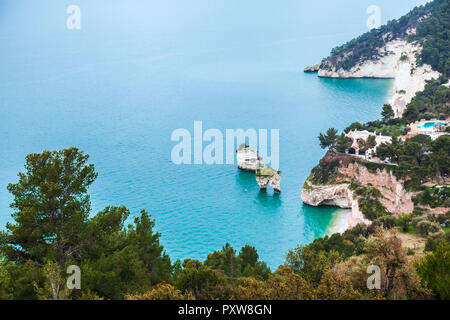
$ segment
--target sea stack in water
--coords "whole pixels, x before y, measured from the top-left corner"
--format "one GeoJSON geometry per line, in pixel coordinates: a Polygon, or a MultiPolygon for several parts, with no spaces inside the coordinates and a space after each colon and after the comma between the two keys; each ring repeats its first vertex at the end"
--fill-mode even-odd
{"type": "Polygon", "coordinates": [[[275,193],[280,193],[281,191],[281,172],[275,170],[270,167],[264,167],[264,168],[256,171],[256,180],[259,185],[261,190],[266,190],[269,182],[275,193]]]}
{"type": "Polygon", "coordinates": [[[259,155],[257,151],[251,150],[249,146],[243,144],[237,149],[236,153],[238,168],[245,171],[256,172],[256,171],[264,168],[264,163],[261,156],[259,155]]]}
{"type": "Polygon", "coordinates": [[[320,68],[320,64],[314,64],[316,65],[309,66],[304,69],[305,74],[306,73],[309,73],[318,72],[320,68]]]}

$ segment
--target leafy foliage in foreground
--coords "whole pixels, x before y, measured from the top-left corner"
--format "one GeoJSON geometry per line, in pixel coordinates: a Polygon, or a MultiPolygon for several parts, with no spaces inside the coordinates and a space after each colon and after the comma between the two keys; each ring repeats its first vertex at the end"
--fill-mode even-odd
{"type": "Polygon", "coordinates": [[[140,216],[134,217],[134,223],[124,227],[130,213],[125,207],[109,207],[90,218],[90,202],[87,190],[97,176],[93,165],[88,164],[88,157],[75,148],[52,152],[46,151],[40,154],[32,154],[26,157],[25,172],[19,174],[19,183],[8,185],[8,190],[14,195],[12,207],[16,210],[13,216],[15,223],[8,223],[5,230],[0,237],[0,250],[11,267],[10,295],[15,299],[64,298],[67,294],[64,290],[67,265],[80,265],[83,276],[83,286],[89,289],[90,295],[114,299],[123,298],[123,293],[149,289],[158,282],[171,280],[172,272],[171,262],[159,242],[160,234],[153,232],[154,224],[147,212],[142,211],[140,216]]]}
{"type": "Polygon", "coordinates": [[[439,246],[445,239],[438,243],[434,253],[423,262],[417,261],[417,272],[395,232],[378,229],[377,225],[391,227],[389,221],[380,221],[371,226],[359,225],[345,233],[317,239],[309,245],[300,245],[287,253],[286,263],[273,272],[260,260],[256,248],[246,245],[237,252],[229,243],[208,255],[205,261],[188,259],[172,263],[159,242],[160,234],[153,231],[155,224],[144,210],[127,225],[130,213],[125,207],[108,207],[90,218],[87,189],[96,177],[95,168],[87,163],[88,157],[76,149],[72,148],[55,152],[28,155],[25,173],[19,174],[19,182],[8,187],[14,196],[14,220],[0,236],[0,299],[122,299],[145,300],[214,299],[280,299],[284,300],[313,299],[372,299],[387,298],[394,299],[429,298],[432,294],[439,299],[447,297],[439,283],[447,274],[448,255],[439,246]],[[383,290],[375,292],[366,289],[367,265],[378,263],[386,275],[383,290]],[[66,267],[72,264],[81,266],[82,290],[66,290],[66,267]]]}
{"type": "Polygon", "coordinates": [[[431,288],[437,299],[450,300],[450,278],[449,274],[450,266],[450,246],[447,242],[446,244],[440,244],[434,253],[426,257],[422,263],[418,263],[416,266],[418,273],[421,277],[424,284],[430,288],[431,288]]]}

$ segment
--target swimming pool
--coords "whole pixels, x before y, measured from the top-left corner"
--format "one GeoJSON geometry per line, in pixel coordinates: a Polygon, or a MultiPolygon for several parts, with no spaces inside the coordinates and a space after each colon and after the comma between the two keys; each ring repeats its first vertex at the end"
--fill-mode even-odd
{"type": "Polygon", "coordinates": [[[421,129],[427,129],[434,128],[436,126],[443,126],[446,124],[442,122],[427,122],[422,125],[423,126],[419,126],[416,128],[421,129]]]}

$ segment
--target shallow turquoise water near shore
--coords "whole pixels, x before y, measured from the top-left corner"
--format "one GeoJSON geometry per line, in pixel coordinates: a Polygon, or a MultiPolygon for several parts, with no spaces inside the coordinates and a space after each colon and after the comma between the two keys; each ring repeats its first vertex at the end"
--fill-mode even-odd
{"type": "MultiPolygon", "coordinates": [[[[344,80],[322,79],[313,74],[303,74],[302,67],[317,62],[335,45],[345,41],[364,30],[336,30],[341,33],[326,34],[331,27],[315,25],[317,16],[300,18],[292,9],[300,4],[288,1],[283,9],[266,5],[259,8],[260,13],[249,21],[242,18],[253,8],[241,3],[243,11],[230,21],[230,10],[224,2],[218,1],[219,11],[212,12],[203,2],[193,9],[178,8],[177,13],[181,18],[167,26],[165,20],[146,19],[119,1],[108,3],[106,16],[96,15],[97,5],[87,1],[79,1],[83,14],[82,30],[74,32],[65,29],[65,1],[54,1],[51,6],[8,1],[2,11],[5,18],[0,24],[0,38],[4,41],[0,55],[0,158],[0,226],[4,226],[13,211],[7,207],[12,200],[6,189],[6,184],[17,181],[17,172],[23,169],[25,154],[75,146],[89,154],[100,176],[90,190],[93,213],[108,205],[126,205],[135,214],[146,208],[156,220],[156,228],[162,235],[162,243],[172,258],[205,258],[207,254],[229,242],[237,248],[248,243],[255,246],[263,259],[273,268],[283,262],[286,251],[299,243],[305,244],[325,234],[336,210],[332,208],[314,208],[302,205],[300,197],[302,183],[324,153],[318,145],[317,135],[330,127],[342,128],[354,121],[367,121],[377,118],[391,86],[391,80],[344,80]],[[283,173],[281,195],[260,192],[253,174],[238,171],[233,165],[174,165],[169,157],[174,143],[170,141],[171,132],[179,127],[192,131],[194,120],[202,120],[204,129],[251,128],[280,129],[280,168],[283,173]],[[121,25],[123,15],[134,18],[130,23],[121,25]],[[206,11],[201,23],[196,23],[201,8],[206,11]],[[44,24],[37,19],[46,16],[44,24]]],[[[151,5],[138,1],[142,9],[151,5]]]]}

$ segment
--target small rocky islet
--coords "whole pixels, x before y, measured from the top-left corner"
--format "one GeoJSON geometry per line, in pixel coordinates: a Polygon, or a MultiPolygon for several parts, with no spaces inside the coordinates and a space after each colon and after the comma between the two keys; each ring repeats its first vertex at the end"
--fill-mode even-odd
{"type": "Polygon", "coordinates": [[[261,190],[266,190],[268,185],[270,184],[274,191],[274,193],[281,193],[281,172],[274,169],[265,165],[262,158],[257,151],[252,150],[248,145],[242,144],[236,151],[236,156],[239,169],[243,171],[251,172],[255,173],[256,180],[261,190]]]}

